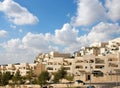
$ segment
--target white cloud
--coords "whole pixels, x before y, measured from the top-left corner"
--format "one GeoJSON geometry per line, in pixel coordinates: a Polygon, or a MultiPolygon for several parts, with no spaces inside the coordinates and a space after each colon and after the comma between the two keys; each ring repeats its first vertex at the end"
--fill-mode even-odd
{"type": "Polygon", "coordinates": [[[116,21],[120,20],[120,0],[106,0],[106,6],[108,9],[108,16],[111,20],[116,21]]]}
{"type": "Polygon", "coordinates": [[[75,35],[77,36],[74,38],[77,42],[73,44],[69,43],[68,46],[66,46],[63,50],[67,52],[73,52],[80,49],[82,47],[88,46],[88,45],[92,43],[99,42],[107,41],[113,39],[117,37],[120,37],[120,26],[118,24],[106,23],[102,22],[93,27],[89,33],[87,34],[85,34],[82,36],[75,35]]]}
{"type": "Polygon", "coordinates": [[[120,34],[120,26],[118,24],[106,23],[100,22],[102,23],[100,23],[94,27],[92,29],[88,35],[87,34],[87,39],[91,42],[89,43],[104,41],[112,39],[119,36],[120,34]]]}
{"type": "Polygon", "coordinates": [[[85,26],[91,24],[95,22],[103,19],[105,15],[105,10],[101,3],[97,0],[91,0],[93,1],[89,0],[78,0],[77,4],[78,4],[77,12],[77,16],[75,17],[73,17],[72,22],[75,26],[79,26],[84,25],[85,26]]]}
{"type": "MultiPolygon", "coordinates": [[[[3,43],[0,43],[0,58],[4,58],[2,59],[0,59],[0,63],[6,62],[4,61],[7,60],[9,61],[6,63],[21,62],[33,62],[38,53],[43,52],[55,51],[59,50],[67,52],[73,52],[80,49],[83,46],[89,45],[90,44],[96,42],[106,41],[112,39],[116,37],[119,37],[120,33],[120,28],[119,24],[115,23],[100,22],[95,26],[88,30],[88,28],[83,28],[81,27],[81,30],[76,29],[73,25],[74,23],[75,26],[83,26],[91,24],[97,21],[99,21],[106,16],[106,11],[105,13],[106,6],[108,9],[108,18],[110,18],[114,21],[116,21],[120,19],[120,15],[117,15],[120,13],[119,6],[118,7],[119,0],[107,0],[105,9],[102,5],[99,1],[100,0],[78,0],[78,3],[77,16],[72,19],[72,20],[73,24],[66,23],[64,24],[62,28],[58,29],[56,29],[54,34],[49,33],[43,34],[42,33],[36,34],[29,32],[24,36],[20,39],[19,38],[13,39],[11,39],[3,43]],[[85,30],[86,29],[88,33],[83,35],[79,35],[81,31],[85,30]]],[[[0,11],[4,12],[5,14],[11,22],[18,25],[31,24],[38,22],[38,18],[31,13],[25,8],[21,6],[17,3],[12,0],[5,0],[2,2],[0,2],[0,11]],[[29,21],[28,19],[29,17],[29,21]]],[[[0,30],[0,38],[2,38],[8,35],[8,32],[4,30],[0,30]]],[[[16,29],[16,26],[12,25],[10,27],[14,29],[16,29]]],[[[17,31],[22,32],[22,28],[17,31]]]]}
{"type": "Polygon", "coordinates": [[[0,2],[0,11],[4,12],[7,17],[9,20],[10,21],[17,25],[34,24],[37,23],[39,21],[38,18],[31,13],[24,7],[21,6],[17,3],[12,0],[5,0],[2,2],[0,2]]]}
{"type": "Polygon", "coordinates": [[[8,32],[4,30],[0,30],[0,38],[6,37],[8,34],[8,32]]]}
{"type": "Polygon", "coordinates": [[[67,45],[71,44],[76,43],[76,38],[78,34],[79,31],[72,27],[70,24],[66,23],[67,24],[64,24],[62,28],[58,30],[59,29],[55,30],[55,37],[56,41],[54,41],[58,44],[67,45]]]}
{"type": "MultiPolygon", "coordinates": [[[[8,61],[6,63],[15,63],[20,62],[18,63],[29,62],[33,62],[38,53],[39,53],[42,51],[38,49],[40,49],[39,46],[37,50],[37,45],[35,48],[35,46],[31,44],[30,45],[28,41],[26,42],[21,41],[23,40],[17,39],[12,39],[8,40],[8,41],[1,44],[0,45],[2,48],[3,51],[4,49],[4,53],[0,54],[0,57],[4,58],[0,60],[0,63],[5,63],[5,61],[4,60],[8,61]]],[[[32,41],[32,38],[28,40],[31,42],[35,42],[36,44],[38,43],[34,41],[34,38],[32,41]]],[[[40,45],[39,41],[38,42],[40,45]]]]}
{"type": "Polygon", "coordinates": [[[59,50],[58,46],[53,46],[49,45],[48,48],[49,51],[59,51],[59,50]]]}
{"type": "Polygon", "coordinates": [[[28,32],[26,36],[24,36],[24,39],[23,37],[22,41],[24,45],[24,46],[29,47],[31,47],[40,51],[41,50],[46,50],[49,43],[45,38],[46,37],[42,34],[34,34],[29,32],[29,34],[28,32]]]}
{"type": "Polygon", "coordinates": [[[44,34],[46,35],[40,34],[34,34],[30,32],[28,33],[21,39],[11,39],[6,42],[0,44],[0,48],[2,48],[1,50],[5,51],[1,53],[0,56],[1,58],[2,56],[3,60],[1,59],[0,58],[0,63],[5,63],[5,61],[4,60],[5,59],[7,62],[6,63],[10,63],[21,62],[21,63],[24,62],[33,62],[35,58],[38,54],[38,53],[43,52],[49,52],[53,50],[54,51],[58,50],[58,46],[56,46],[53,42],[52,44],[48,38],[49,34],[50,33],[44,34]]]}
{"type": "Polygon", "coordinates": [[[48,52],[54,50],[58,50],[58,46],[56,46],[52,40],[54,40],[55,37],[49,33],[44,34],[46,35],[42,34],[34,34],[30,32],[28,33],[23,37],[22,42],[23,45],[22,46],[26,48],[29,48],[30,50],[30,48],[39,53],[40,52],[48,52]]]}
{"type": "MultiPolygon", "coordinates": [[[[78,30],[74,29],[70,24],[66,24],[60,29],[55,31],[55,34],[53,35],[49,33],[43,34],[42,33],[38,34],[34,34],[30,32],[25,35],[22,39],[14,39],[8,40],[8,41],[1,44],[0,45],[5,51],[5,53],[1,55],[0,53],[0,55],[3,58],[7,60],[10,58],[11,60],[9,61],[13,60],[13,62],[17,61],[20,62],[24,61],[24,62],[28,61],[29,62],[33,61],[38,53],[43,52],[58,51],[60,48],[60,46],[64,48],[63,46],[67,46],[69,47],[75,44],[77,35],[78,34],[78,30]]],[[[2,61],[1,62],[2,64],[2,61]]]]}
{"type": "MultiPolygon", "coordinates": [[[[30,32],[25,35],[22,39],[14,39],[8,40],[8,41],[1,44],[0,43],[0,47],[1,49],[1,46],[3,51],[4,49],[5,53],[2,51],[2,54],[0,54],[0,58],[1,57],[9,61],[14,62],[30,62],[34,61],[34,60],[38,53],[43,52],[49,52],[53,50],[54,51],[60,50],[66,52],[73,52],[80,49],[82,47],[90,44],[96,42],[106,41],[114,38],[118,36],[119,38],[120,32],[120,26],[118,24],[106,23],[102,22],[93,27],[89,33],[82,36],[80,36],[78,35],[80,31],[79,31],[71,26],[71,25],[67,23],[60,29],[55,30],[55,33],[53,34],[48,33],[44,34],[40,33],[41,34],[35,34],[30,32]],[[11,60],[8,60],[9,59],[11,60]]],[[[0,60],[0,63],[2,63],[2,60],[0,60]]]]}
{"type": "Polygon", "coordinates": [[[7,48],[13,48],[18,46],[19,45],[19,41],[21,40],[18,39],[12,39],[10,40],[6,43],[4,47],[7,48]]]}
{"type": "Polygon", "coordinates": [[[28,59],[33,57],[35,53],[33,51],[32,54],[29,50],[29,49],[22,48],[20,47],[22,44],[20,39],[12,39],[8,40],[8,41],[1,44],[0,43],[0,47],[2,47],[2,51],[5,51],[1,53],[0,56],[2,59],[0,59],[0,63],[3,63],[1,64],[6,63],[4,64],[11,63],[26,62],[28,61],[31,62],[31,59],[28,59]]]}

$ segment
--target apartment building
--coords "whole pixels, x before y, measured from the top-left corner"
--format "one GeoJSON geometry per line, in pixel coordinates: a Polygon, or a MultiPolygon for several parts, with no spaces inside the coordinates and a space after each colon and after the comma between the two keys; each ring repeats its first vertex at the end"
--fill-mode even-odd
{"type": "Polygon", "coordinates": [[[49,53],[40,53],[36,58],[34,61],[36,63],[41,63],[46,62],[50,59],[57,57],[70,57],[70,53],[60,53],[56,51],[54,53],[53,51],[49,53]]]}
{"type": "Polygon", "coordinates": [[[84,81],[88,81],[90,80],[94,82],[102,81],[100,82],[109,81],[115,81],[119,79],[120,79],[120,41],[119,41],[120,39],[117,39],[110,41],[107,43],[97,43],[93,44],[89,47],[82,48],[81,50],[75,53],[75,66],[76,64],[74,74],[77,79],[82,79],[84,81]],[[96,48],[96,50],[93,49],[96,48]],[[99,77],[99,81],[98,79],[99,77]]]}
{"type": "MultiPolygon", "coordinates": [[[[105,81],[115,81],[116,75],[117,74],[119,73],[120,69],[120,61],[119,57],[120,59],[119,55],[118,57],[117,54],[109,54],[105,56],[86,55],[82,57],[76,57],[75,60],[75,69],[74,73],[75,71],[74,75],[75,75],[77,79],[80,79],[84,81],[89,81],[91,78],[93,82],[102,81],[100,82],[105,81]],[[99,80],[96,79],[99,78],[99,80]],[[112,80],[109,79],[114,79],[112,80]]],[[[120,74],[119,77],[120,79],[120,74]]]]}
{"type": "Polygon", "coordinates": [[[41,63],[37,63],[34,70],[33,70],[35,78],[36,77],[38,77],[41,72],[46,70],[45,69],[46,64],[41,63]]]}
{"type": "Polygon", "coordinates": [[[74,52],[74,55],[72,56],[68,53],[51,52],[49,53],[40,53],[36,58],[32,64],[26,63],[18,63],[14,64],[0,65],[0,71],[3,72],[8,71],[12,73],[10,74],[15,74],[16,71],[19,70],[21,75],[23,76],[27,75],[27,73],[31,70],[29,69],[34,70],[34,73],[37,77],[42,71],[46,70],[51,74],[58,71],[61,67],[64,67],[66,71],[70,74],[74,74],[74,80],[80,79],[86,82],[88,81],[97,82],[109,82],[113,81],[120,80],[120,38],[116,39],[115,39],[108,42],[98,43],[91,44],[90,46],[81,48],[79,51],[74,52]],[[99,81],[98,79],[99,77],[99,81]]]}
{"type": "Polygon", "coordinates": [[[45,64],[45,68],[48,72],[53,73],[57,71],[62,67],[64,67],[66,71],[70,74],[74,74],[74,80],[79,79],[85,81],[89,81],[96,82],[113,81],[117,81],[115,80],[120,79],[120,43],[119,39],[116,40],[107,42],[91,44],[89,47],[84,47],[79,50],[80,51],[74,52],[74,57],[70,57],[70,54],[61,54],[58,52],[51,52],[47,54],[40,54],[39,58],[36,58],[36,62],[43,63],[45,64]],[[99,77],[99,81],[98,79],[99,77]]]}
{"type": "MultiPolygon", "coordinates": [[[[53,73],[59,70],[61,67],[66,65],[66,69],[68,69],[67,64],[69,64],[65,62],[68,61],[69,61],[71,60],[67,58],[71,56],[70,55],[69,53],[65,53],[53,52],[49,52],[51,53],[48,53],[44,54],[46,53],[40,54],[37,56],[35,61],[34,62],[38,64],[39,63],[46,65],[45,66],[45,68],[48,72],[53,73]]],[[[72,67],[68,68],[71,70],[70,68],[72,67]]]]}
{"type": "Polygon", "coordinates": [[[61,57],[57,57],[53,59],[49,59],[46,66],[47,71],[51,73],[57,72],[61,67],[65,67],[64,68],[69,74],[73,74],[74,70],[74,59],[72,58],[65,58],[61,57]]]}
{"type": "Polygon", "coordinates": [[[31,70],[35,70],[36,68],[36,64],[32,63],[31,64],[27,63],[16,63],[14,64],[10,64],[2,65],[0,66],[0,70],[1,72],[5,72],[9,71],[11,74],[15,74],[17,70],[19,70],[21,75],[22,76],[26,76],[29,71],[31,70]]]}
{"type": "MultiPolygon", "coordinates": [[[[120,63],[119,65],[120,59],[120,54],[119,52],[115,53],[111,53],[104,55],[100,54],[96,56],[97,55],[92,54],[82,55],[84,56],[78,55],[78,51],[77,53],[76,51],[74,59],[73,57],[56,57],[58,56],[54,57],[53,56],[48,58],[47,57],[47,61],[45,60],[43,60],[44,65],[45,63],[45,68],[48,72],[52,74],[52,73],[56,72],[62,67],[64,67],[66,71],[70,74],[74,74],[75,79],[74,80],[80,79],[84,81],[89,81],[90,79],[94,82],[103,81],[115,81],[116,79],[116,73],[117,75],[120,69],[120,63]],[[100,78],[99,79],[99,80],[96,79],[100,78]]],[[[119,77],[120,79],[120,74],[119,77]]]]}

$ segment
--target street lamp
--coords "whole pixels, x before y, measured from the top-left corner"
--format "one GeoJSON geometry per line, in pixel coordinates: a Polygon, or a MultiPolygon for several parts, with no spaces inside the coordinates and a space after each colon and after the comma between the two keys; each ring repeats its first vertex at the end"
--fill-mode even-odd
{"type": "MultiPolygon", "coordinates": [[[[116,84],[117,88],[118,88],[119,82],[118,76],[119,77],[118,75],[120,75],[120,69],[116,70],[116,84]]],[[[120,50],[118,53],[118,68],[120,64],[120,50]]]]}
{"type": "Polygon", "coordinates": [[[91,86],[91,63],[89,63],[90,67],[90,88],[91,86]]]}
{"type": "Polygon", "coordinates": [[[119,76],[117,75],[120,75],[120,69],[116,69],[116,87],[118,88],[119,84],[119,79],[118,78],[119,76]]]}
{"type": "Polygon", "coordinates": [[[91,84],[92,78],[91,80],[92,76],[92,63],[94,63],[90,61],[90,58],[88,62],[89,68],[89,74],[90,72],[89,77],[89,87],[91,88],[93,86],[91,85],[92,83],[91,84]]]}

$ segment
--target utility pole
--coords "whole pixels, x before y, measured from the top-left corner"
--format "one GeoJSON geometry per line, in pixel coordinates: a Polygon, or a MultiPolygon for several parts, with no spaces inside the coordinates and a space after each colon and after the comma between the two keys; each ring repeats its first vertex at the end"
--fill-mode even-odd
{"type": "Polygon", "coordinates": [[[89,61],[90,69],[90,88],[91,86],[91,63],[89,61]]]}
{"type": "MultiPolygon", "coordinates": [[[[116,87],[118,88],[119,82],[119,77],[118,79],[120,72],[120,70],[117,71],[116,69],[116,87]]],[[[119,68],[120,60],[120,50],[118,53],[118,66],[119,68]]]]}
{"type": "Polygon", "coordinates": [[[116,71],[116,87],[118,88],[118,71],[116,71]]]}

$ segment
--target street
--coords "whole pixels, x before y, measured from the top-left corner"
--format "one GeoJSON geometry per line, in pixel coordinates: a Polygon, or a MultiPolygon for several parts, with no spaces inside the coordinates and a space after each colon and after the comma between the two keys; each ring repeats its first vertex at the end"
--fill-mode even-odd
{"type": "MultiPolygon", "coordinates": [[[[96,86],[96,88],[120,88],[120,82],[106,82],[102,83],[103,82],[99,83],[91,83],[91,84],[92,85],[96,86]]],[[[85,85],[90,85],[90,84],[90,83],[85,83],[85,85]]]]}

